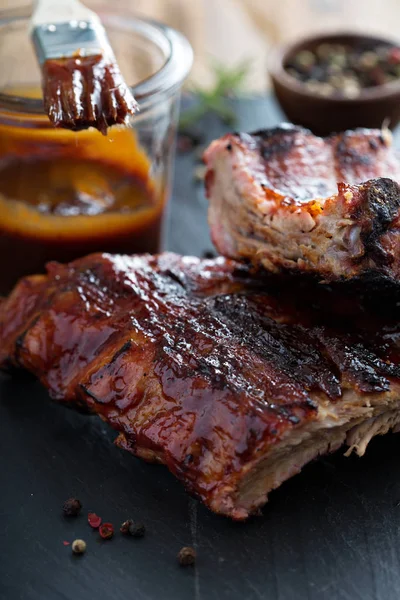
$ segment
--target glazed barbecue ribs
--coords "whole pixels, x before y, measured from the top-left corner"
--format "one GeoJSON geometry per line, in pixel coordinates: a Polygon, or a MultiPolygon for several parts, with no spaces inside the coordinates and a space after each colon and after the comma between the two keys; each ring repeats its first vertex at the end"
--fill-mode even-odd
{"type": "Polygon", "coordinates": [[[308,130],[285,124],[274,129],[259,131],[252,134],[229,134],[213,142],[205,153],[204,158],[208,168],[206,175],[206,188],[210,203],[209,220],[213,242],[221,254],[234,259],[247,259],[273,272],[286,271],[313,272],[320,280],[363,279],[400,280],[400,162],[391,145],[390,133],[386,131],[361,129],[331,136],[325,139],[315,136],[308,130]]]}
{"type": "Polygon", "coordinates": [[[165,253],[158,256],[91,255],[67,265],[49,263],[46,275],[31,276],[21,280],[9,297],[0,303],[0,364],[3,370],[28,369],[47,387],[52,399],[97,414],[119,432],[117,445],[146,460],[162,463],[213,511],[241,521],[265,503],[268,493],[318,455],[330,452],[345,444],[362,456],[370,438],[396,428],[400,422],[400,326],[385,313],[384,318],[364,305],[361,295],[339,295],[327,286],[316,286],[310,291],[301,281],[293,295],[293,283],[255,277],[250,268],[226,259],[203,260],[165,253]]]}

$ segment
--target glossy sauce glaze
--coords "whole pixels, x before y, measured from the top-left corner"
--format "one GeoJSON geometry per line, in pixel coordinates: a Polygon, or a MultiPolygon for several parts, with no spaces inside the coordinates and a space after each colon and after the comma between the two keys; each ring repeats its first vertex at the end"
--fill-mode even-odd
{"type": "Polygon", "coordinates": [[[101,250],[126,253],[158,251],[166,193],[163,181],[150,176],[151,164],[137,142],[134,131],[126,129],[113,129],[107,137],[99,136],[94,130],[76,134],[45,129],[19,129],[0,125],[0,294],[8,292],[21,275],[44,271],[45,263],[51,260],[66,262],[91,252],[101,250]]]}
{"type": "Polygon", "coordinates": [[[334,406],[350,388],[357,396],[355,401],[367,402],[371,394],[391,394],[393,384],[400,384],[400,337],[397,302],[393,302],[384,313],[373,309],[370,299],[342,289],[300,284],[293,293],[293,280],[278,285],[272,277],[263,281],[244,266],[221,258],[211,261],[167,255],[129,257],[93,254],[69,266],[49,264],[49,275],[23,280],[0,309],[0,362],[5,368],[22,366],[38,376],[55,399],[80,406],[98,414],[120,433],[117,443],[144,459],[161,461],[214,510],[221,510],[220,498],[248,464],[267,453],[294,429],[316,420],[319,408],[334,406]]]}
{"type": "Polygon", "coordinates": [[[53,125],[59,127],[77,131],[94,127],[106,136],[108,127],[117,124],[126,124],[130,116],[138,110],[138,106],[129,88],[126,84],[113,57],[108,57],[101,54],[90,56],[82,56],[78,54],[72,57],[46,60],[42,68],[44,107],[53,125]]]}

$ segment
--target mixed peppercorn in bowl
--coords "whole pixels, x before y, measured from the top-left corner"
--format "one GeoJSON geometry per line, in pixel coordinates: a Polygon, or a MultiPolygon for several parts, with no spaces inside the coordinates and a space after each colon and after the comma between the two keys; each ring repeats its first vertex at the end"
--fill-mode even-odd
{"type": "Polygon", "coordinates": [[[348,98],[357,98],[365,89],[393,82],[400,78],[400,47],[388,44],[376,43],[367,39],[364,43],[360,43],[355,46],[347,43],[322,42],[309,49],[301,49],[288,58],[284,67],[286,72],[305,84],[310,91],[326,96],[337,95],[348,98]]]}
{"type": "Polygon", "coordinates": [[[400,121],[400,44],[381,38],[353,33],[337,33],[312,37],[276,50],[270,58],[270,73],[274,89],[278,100],[287,117],[294,123],[308,127],[316,134],[323,135],[357,127],[380,127],[384,124],[392,128],[400,121]]]}

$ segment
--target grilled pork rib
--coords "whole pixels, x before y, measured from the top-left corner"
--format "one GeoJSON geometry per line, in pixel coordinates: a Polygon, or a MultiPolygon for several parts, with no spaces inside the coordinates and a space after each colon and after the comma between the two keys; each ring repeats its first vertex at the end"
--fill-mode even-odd
{"type": "Polygon", "coordinates": [[[145,460],[163,463],[213,511],[242,520],[266,502],[267,494],[321,453],[331,452],[346,442],[361,455],[371,437],[397,427],[400,421],[400,325],[395,317],[392,324],[386,309],[384,319],[363,303],[362,297],[335,293],[332,289],[314,286],[310,293],[304,283],[297,284],[294,296],[292,282],[277,284],[270,277],[262,281],[247,267],[226,259],[204,260],[165,253],[159,256],[92,255],[67,265],[49,263],[48,274],[24,278],[0,307],[0,365],[4,369],[24,368],[36,375],[57,401],[78,406],[100,416],[120,433],[115,443],[145,460]]]}
{"type": "Polygon", "coordinates": [[[236,259],[247,258],[271,271],[294,270],[314,272],[323,280],[376,277],[398,280],[400,276],[400,188],[400,162],[391,146],[390,133],[377,130],[362,130],[350,131],[323,139],[302,128],[285,125],[273,129],[250,134],[229,134],[213,142],[205,153],[204,158],[208,168],[206,175],[206,188],[210,203],[209,220],[213,242],[222,255],[236,259]]]}

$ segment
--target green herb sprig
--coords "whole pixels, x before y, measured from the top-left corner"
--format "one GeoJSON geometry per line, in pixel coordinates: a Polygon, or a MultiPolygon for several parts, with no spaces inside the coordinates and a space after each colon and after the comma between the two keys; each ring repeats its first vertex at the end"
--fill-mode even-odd
{"type": "Polygon", "coordinates": [[[251,61],[246,60],[231,69],[214,60],[211,66],[215,76],[215,84],[211,89],[205,90],[198,86],[193,86],[190,91],[197,96],[198,101],[196,105],[186,110],[181,117],[179,127],[180,131],[186,131],[198,121],[201,117],[210,112],[216,114],[227,126],[234,126],[237,120],[236,114],[226,103],[226,97],[237,97],[243,90],[244,85],[250,69],[251,61]]]}

